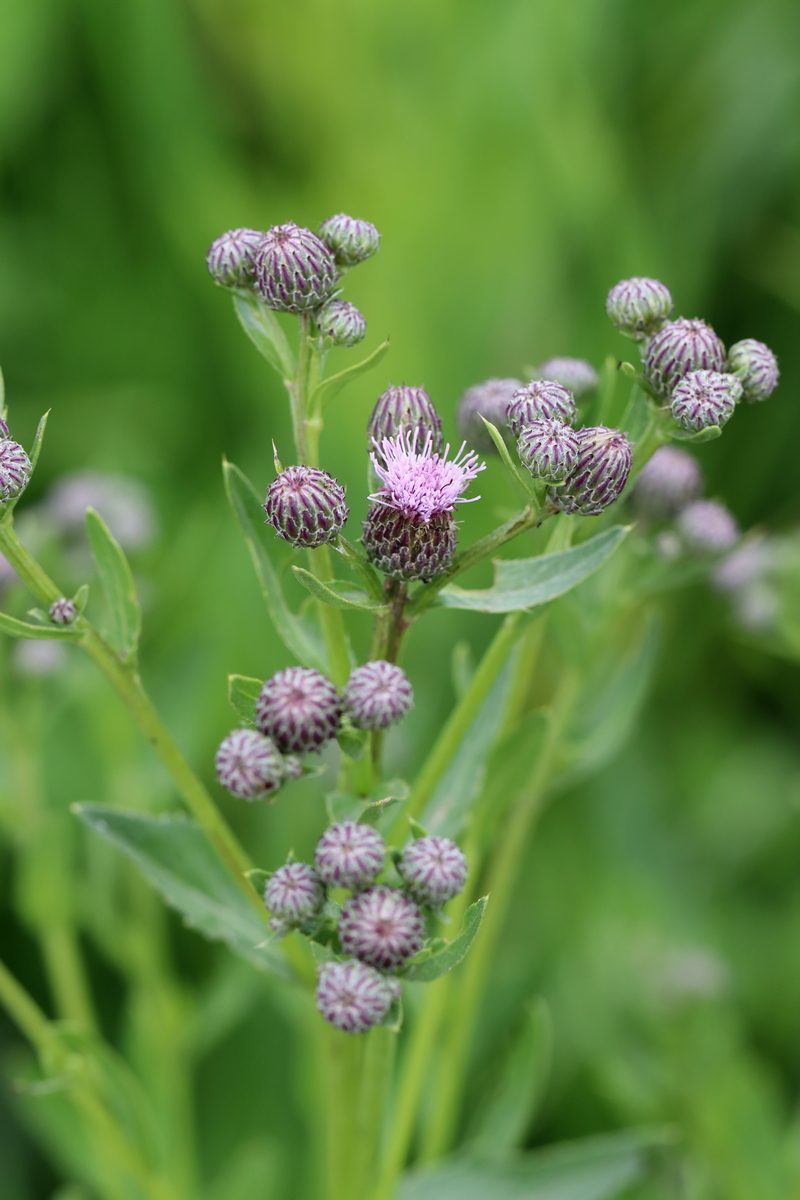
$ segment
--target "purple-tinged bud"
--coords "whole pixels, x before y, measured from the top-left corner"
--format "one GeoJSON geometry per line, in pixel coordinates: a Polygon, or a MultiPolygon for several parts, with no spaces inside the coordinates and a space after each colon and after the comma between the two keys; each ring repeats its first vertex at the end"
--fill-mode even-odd
{"type": "Polygon", "coordinates": [[[507,410],[507,422],[514,435],[518,437],[524,427],[536,420],[559,420],[570,425],[578,414],[572,393],[557,382],[543,380],[532,382],[517,391],[514,395],[507,410]]]}
{"type": "Polygon", "coordinates": [[[78,614],[76,604],[70,599],[62,597],[51,604],[48,611],[51,621],[59,625],[67,625],[73,623],[78,614]]]}
{"type": "Polygon", "coordinates": [[[520,460],[534,477],[552,483],[562,482],[573,468],[577,459],[579,448],[578,434],[569,426],[558,420],[539,419],[523,427],[517,442],[517,447],[520,460]]]}
{"type": "Polygon", "coordinates": [[[380,235],[375,226],[364,220],[353,218],[345,214],[338,214],[327,219],[320,227],[320,236],[334,255],[337,264],[346,267],[354,266],[375,254],[379,250],[380,235]]]}
{"type": "Polygon", "coordinates": [[[352,671],[343,692],[344,709],[356,728],[374,730],[384,729],[401,721],[413,705],[413,689],[404,671],[395,664],[381,660],[368,662],[352,671]]]}
{"type": "Polygon", "coordinates": [[[315,317],[317,326],[321,334],[332,339],[333,343],[340,346],[352,346],[363,340],[366,332],[366,322],[361,312],[351,303],[345,300],[333,299],[324,304],[315,317]]]}
{"type": "Polygon", "coordinates": [[[325,883],[332,888],[344,887],[357,892],[370,886],[384,868],[386,848],[384,838],[371,826],[348,819],[340,823],[330,826],[322,835],[315,850],[315,861],[317,872],[325,883]]]}
{"type": "Polygon", "coordinates": [[[255,286],[266,305],[273,310],[301,314],[317,309],[328,297],[335,287],[337,275],[334,259],[328,247],[311,231],[290,222],[283,225],[272,227],[262,238],[256,260],[255,286]]]}
{"type": "Polygon", "coordinates": [[[734,593],[760,581],[777,563],[776,547],[772,540],[763,535],[758,535],[745,542],[715,566],[711,576],[714,584],[720,591],[734,593]]]}
{"type": "Polygon", "coordinates": [[[376,970],[356,960],[326,962],[320,967],[315,999],[318,1010],[325,1020],[341,1031],[354,1034],[363,1032],[383,1021],[390,1009],[394,998],[394,991],[387,980],[376,970]]]}
{"type": "Polygon", "coordinates": [[[677,384],[689,373],[698,370],[723,372],[725,361],[725,347],[713,329],[700,319],[677,318],[655,333],[648,343],[643,365],[643,374],[654,390],[662,397],[668,398],[677,384]]]}
{"type": "Polygon", "coordinates": [[[497,453],[496,447],[483,422],[483,417],[501,431],[506,427],[508,406],[512,401],[515,393],[524,386],[521,381],[509,378],[493,378],[468,388],[458,403],[456,418],[459,433],[472,447],[482,453],[497,453]]]}
{"type": "Polygon", "coordinates": [[[272,741],[254,730],[238,729],[229,734],[220,745],[215,755],[215,765],[218,779],[222,786],[237,798],[249,800],[261,799],[278,790],[283,780],[283,765],[281,757],[272,741]]]}
{"type": "Polygon", "coordinates": [[[676,385],[670,400],[671,413],[684,429],[696,432],[713,426],[721,427],[729,420],[742,393],[742,385],[736,376],[705,370],[691,371],[676,385]]]}
{"type": "Polygon", "coordinates": [[[534,379],[552,381],[560,384],[573,393],[574,397],[578,398],[595,389],[599,381],[597,373],[591,364],[582,359],[567,357],[554,357],[543,362],[535,371],[534,379]]]}
{"type": "Polygon", "coordinates": [[[354,896],[345,902],[339,921],[338,934],[343,951],[381,970],[397,969],[422,948],[425,936],[424,918],[418,906],[406,892],[382,884],[354,896]]]}
{"type": "Polygon", "coordinates": [[[423,388],[405,385],[389,385],[378,399],[369,420],[367,428],[368,450],[372,453],[376,442],[380,448],[385,438],[395,438],[403,432],[411,442],[416,433],[418,445],[423,445],[430,434],[432,448],[433,453],[442,453],[443,441],[441,418],[423,388]]]}
{"type": "Polygon", "coordinates": [[[264,506],[268,521],[278,536],[299,548],[315,548],[336,538],[346,523],[349,511],[344,490],[333,477],[323,470],[303,465],[289,466],[275,478],[269,488],[264,506]]]}
{"type": "Polygon", "coordinates": [[[325,888],[317,873],[312,866],[302,862],[290,862],[277,869],[267,883],[264,894],[264,902],[272,915],[285,925],[294,926],[315,915],[321,910],[325,902],[325,888]]]}
{"type": "Polygon", "coordinates": [[[766,345],[755,339],[745,339],[731,346],[728,352],[726,370],[737,376],[742,384],[744,397],[749,402],[763,401],[770,396],[778,384],[779,372],[776,356],[766,345]]]}
{"type": "Polygon", "coordinates": [[[695,458],[685,451],[669,446],[662,446],[656,451],[637,476],[633,487],[632,496],[636,509],[644,515],[657,519],[672,517],[701,493],[702,479],[700,468],[695,458]]]}
{"type": "Polygon", "coordinates": [[[221,234],[211,245],[206,257],[207,266],[210,274],[218,285],[229,288],[253,286],[256,267],[256,256],[264,236],[262,232],[246,228],[240,228],[221,234]]]}
{"type": "Polygon", "coordinates": [[[561,486],[548,488],[548,497],[560,511],[585,515],[598,515],[618,498],[625,486],[632,462],[631,444],[624,433],[618,430],[599,426],[578,430],[579,451],[575,465],[561,486]]]}
{"type": "Polygon", "coordinates": [[[381,504],[374,504],[368,510],[367,519],[363,524],[362,542],[368,558],[383,573],[393,578],[409,582],[419,580],[426,582],[445,571],[451,563],[457,544],[457,526],[452,514],[448,512],[435,514],[427,521],[416,515],[410,516],[381,504]]]}
{"type": "Polygon", "coordinates": [[[399,874],[417,902],[431,908],[438,908],[463,890],[467,876],[467,860],[458,846],[449,839],[437,836],[424,836],[408,843],[403,850],[398,866],[399,874]]]}
{"type": "Polygon", "coordinates": [[[341,716],[341,705],[335,686],[326,676],[313,669],[301,667],[290,667],[279,671],[264,683],[256,703],[256,722],[262,733],[274,740],[281,752],[301,754],[316,750],[337,735],[341,716]]]}
{"type": "Polygon", "coordinates": [[[634,277],[617,283],[609,292],[606,302],[606,312],[613,325],[626,335],[636,340],[642,340],[660,329],[673,307],[672,297],[666,286],[660,281],[644,277],[634,277]]]}
{"type": "Polygon", "coordinates": [[[8,500],[13,499],[20,495],[27,485],[32,469],[32,465],[26,452],[19,444],[8,438],[3,438],[0,442],[0,504],[8,500]]]}
{"type": "Polygon", "coordinates": [[[683,509],[678,518],[677,528],[688,549],[698,554],[719,554],[731,548],[739,539],[739,529],[733,516],[723,505],[712,500],[697,500],[683,509]]]}

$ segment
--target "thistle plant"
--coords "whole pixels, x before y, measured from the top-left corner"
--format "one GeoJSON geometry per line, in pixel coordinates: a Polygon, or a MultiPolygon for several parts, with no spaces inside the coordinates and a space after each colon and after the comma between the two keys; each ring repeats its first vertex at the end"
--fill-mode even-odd
{"type": "MultiPolygon", "coordinates": [[[[719,501],[700,498],[701,474],[686,447],[718,437],[741,399],[764,400],[777,383],[777,365],[766,346],[747,338],[727,352],[714,331],[701,320],[669,319],[673,300],[663,283],[640,278],[623,281],[610,291],[606,307],[613,324],[642,347],[642,368],[608,358],[599,372],[579,358],[550,358],[529,382],[494,378],[467,390],[456,418],[467,441],[450,451],[433,399],[419,385],[390,385],[378,396],[366,433],[372,488],[365,511],[349,513],[345,485],[319,465],[325,413],[345,385],[380,364],[387,342],[356,364],[325,375],[329,350],[350,348],[365,336],[365,318],[341,295],[345,273],[376,253],[380,237],[372,224],[339,213],[314,232],[289,222],[264,232],[238,228],[215,239],[206,258],[212,280],[230,293],[243,330],[286,385],[294,444],[286,467],[264,447],[264,477],[255,488],[234,464],[224,463],[225,487],[258,576],[274,631],[287,648],[287,664],[268,679],[231,674],[227,686],[237,725],[220,743],[213,765],[221,790],[216,799],[181,753],[142,685],[138,664],[141,617],[132,574],[121,543],[90,505],[85,524],[109,618],[102,633],[86,615],[87,587],[67,597],[16,535],[13,515],[42,451],[44,418],[29,454],[11,436],[4,407],[0,445],[0,553],[41,606],[24,619],[0,613],[0,629],[15,638],[75,644],[93,658],[162,762],[189,815],[178,819],[84,803],[76,813],[86,826],[124,852],[188,923],[262,970],[279,991],[317,1073],[308,1119],[324,1150],[318,1200],[392,1200],[404,1172],[442,1160],[460,1144],[462,1167],[439,1167],[443,1195],[457,1170],[469,1170],[474,1194],[491,1195],[525,1167],[513,1144],[501,1145],[491,1171],[461,1137],[465,1080],[479,1011],[526,847],[542,806],[619,744],[632,719],[621,668],[645,681],[654,657],[652,595],[674,584],[673,565],[657,548],[664,532],[676,539],[677,554],[717,565],[740,538],[736,522],[719,501]],[[413,780],[388,778],[383,750],[429,682],[401,666],[406,640],[433,608],[480,612],[496,623],[491,640],[413,780]],[[234,804],[298,804],[298,780],[321,777],[326,809],[312,863],[290,858],[271,871],[252,861],[217,804],[225,789],[234,804]],[[518,497],[518,512],[473,542],[460,523],[491,449],[518,497]],[[310,595],[301,615],[288,604],[277,563],[277,553],[291,554],[294,578],[310,595]],[[494,583],[477,587],[467,572],[494,559],[494,583]],[[359,663],[350,636],[361,626],[369,652],[359,663]],[[531,687],[545,654],[548,665],[545,697],[531,687]],[[631,536],[631,513],[645,519],[631,536]]],[[[137,1143],[96,1066],[99,1040],[75,937],[69,943],[72,1006],[88,1070],[74,1068],[76,1032],[48,1018],[4,968],[0,968],[0,1000],[37,1048],[45,1082],[61,1080],[76,1120],[109,1149],[107,1194],[181,1200],[200,1194],[137,1143]]],[[[513,1121],[523,1131],[530,1116],[525,1097],[513,1121]]],[[[52,962],[57,989],[65,958],[52,962]]],[[[664,1140],[650,1133],[639,1148],[664,1140]]]]}

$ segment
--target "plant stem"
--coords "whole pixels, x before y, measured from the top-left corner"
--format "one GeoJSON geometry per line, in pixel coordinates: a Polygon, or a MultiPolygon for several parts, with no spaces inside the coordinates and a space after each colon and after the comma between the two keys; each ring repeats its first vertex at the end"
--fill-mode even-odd
{"type": "Polygon", "coordinates": [[[396,1031],[377,1025],[364,1036],[364,1050],[356,1118],[355,1142],[356,1160],[353,1175],[353,1196],[371,1197],[375,1188],[387,1101],[392,1076],[397,1040],[396,1031]]]}
{"type": "Polygon", "coordinates": [[[327,1084],[328,1144],[327,1149],[328,1171],[328,1187],[327,1200],[354,1200],[364,1194],[354,1187],[354,1173],[358,1170],[357,1127],[358,1102],[364,1046],[364,1038],[341,1032],[328,1026],[326,1030],[327,1038],[327,1084]]]}
{"type": "MultiPolygon", "coordinates": [[[[317,602],[319,618],[327,653],[329,669],[333,682],[341,687],[346,681],[350,672],[350,656],[347,636],[341,611],[331,607],[322,601],[317,602]]],[[[313,550],[309,550],[308,555],[311,572],[324,583],[334,579],[328,545],[323,545],[313,550]]]]}
{"type": "Polygon", "coordinates": [[[52,1052],[58,1045],[58,1037],[51,1023],[33,999],[2,962],[0,960],[0,1000],[8,1014],[31,1043],[42,1053],[52,1052]]]}
{"type": "Polygon", "coordinates": [[[49,979],[52,989],[56,1010],[61,1018],[79,1023],[89,1030],[95,1030],[96,1024],[75,929],[72,925],[54,919],[52,924],[38,930],[49,979]]]}

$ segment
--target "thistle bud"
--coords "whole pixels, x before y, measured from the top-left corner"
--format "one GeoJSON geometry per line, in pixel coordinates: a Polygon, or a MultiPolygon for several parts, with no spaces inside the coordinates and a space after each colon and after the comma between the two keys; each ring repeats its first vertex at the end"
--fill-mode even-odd
{"type": "Polygon", "coordinates": [[[398,865],[398,871],[417,902],[431,908],[438,908],[463,890],[467,876],[467,860],[457,845],[449,839],[436,836],[425,836],[409,842],[405,847],[398,865]]]}
{"type": "Polygon", "coordinates": [[[335,686],[327,677],[314,669],[299,667],[290,667],[279,671],[264,683],[256,703],[256,723],[261,732],[274,740],[281,752],[300,754],[316,750],[336,736],[340,723],[341,705],[335,686]]]}
{"type": "Polygon", "coordinates": [[[337,275],[334,259],[328,247],[311,231],[291,223],[273,227],[263,235],[256,258],[255,286],[266,305],[273,310],[301,314],[317,309],[328,297],[335,287],[337,275]]]}
{"type": "Polygon", "coordinates": [[[374,967],[384,970],[397,969],[422,948],[425,935],[424,919],[418,906],[406,892],[379,884],[348,899],[343,906],[338,928],[339,939],[344,951],[374,967]]]}
{"type": "Polygon", "coordinates": [[[280,473],[270,485],[264,507],[269,522],[278,536],[299,548],[314,548],[335,539],[345,525],[348,515],[345,491],[331,475],[319,469],[303,465],[289,467],[280,473]]]}
{"type": "Polygon", "coordinates": [[[578,430],[578,455],[574,466],[561,486],[548,488],[548,497],[560,511],[585,515],[597,515],[617,499],[625,486],[632,462],[631,446],[626,435],[619,430],[598,426],[578,430]]]}
{"type": "Polygon", "coordinates": [[[60,598],[51,604],[48,611],[51,621],[59,625],[67,625],[73,623],[77,616],[77,607],[71,599],[65,598],[60,598]]]}
{"type": "Polygon", "coordinates": [[[206,257],[208,270],[215,282],[220,286],[231,288],[252,286],[255,277],[256,265],[256,256],[264,236],[262,232],[246,228],[240,228],[221,234],[211,245],[206,257]]]}
{"type": "Polygon", "coordinates": [[[413,690],[405,672],[393,663],[377,659],[352,670],[343,692],[344,709],[356,728],[374,730],[384,729],[399,722],[407,713],[413,704],[413,690]]]}
{"type": "Polygon", "coordinates": [[[683,428],[695,432],[713,426],[722,427],[733,413],[736,403],[742,396],[742,384],[736,376],[723,374],[709,370],[690,371],[679,381],[672,392],[670,407],[672,414],[683,428]]]}
{"type": "Polygon", "coordinates": [[[686,506],[680,514],[677,524],[678,530],[684,542],[691,551],[698,554],[718,554],[731,548],[739,539],[739,531],[734,517],[724,506],[712,500],[698,500],[686,506]]]}
{"type": "Polygon", "coordinates": [[[545,361],[535,370],[534,379],[552,381],[560,384],[572,393],[576,399],[597,388],[599,380],[597,373],[592,365],[585,360],[567,357],[555,357],[545,361]]]}
{"type": "Polygon", "coordinates": [[[335,345],[352,346],[363,340],[366,332],[366,322],[360,311],[351,303],[347,301],[334,299],[327,302],[318,312],[315,319],[318,329],[323,336],[331,338],[335,345]]]}
{"type": "Polygon", "coordinates": [[[428,581],[446,570],[451,563],[457,544],[457,525],[450,512],[436,513],[427,521],[416,515],[409,516],[383,504],[372,504],[368,510],[367,519],[363,524],[362,542],[368,558],[381,572],[393,578],[409,582],[416,580],[428,581]]]}
{"type": "Polygon", "coordinates": [[[264,894],[265,905],[284,927],[292,927],[317,914],[322,908],[325,902],[325,888],[315,869],[304,862],[290,862],[279,868],[271,877],[267,883],[264,894]]]}
{"type": "Polygon", "coordinates": [[[754,339],[745,339],[731,346],[728,352],[726,370],[739,378],[743,388],[744,398],[750,402],[762,401],[768,398],[776,388],[779,378],[779,371],[776,357],[766,345],[754,339]]]}
{"type": "Polygon", "coordinates": [[[443,441],[441,419],[427,394],[422,388],[405,385],[391,385],[379,396],[368,423],[367,429],[368,449],[372,451],[376,443],[379,447],[385,438],[394,438],[402,432],[411,440],[416,433],[419,445],[424,444],[429,434],[431,438],[431,448],[434,453],[442,453],[443,441]]]}
{"type": "Polygon", "coordinates": [[[250,729],[238,729],[229,734],[220,745],[215,755],[215,765],[218,779],[222,786],[237,798],[249,800],[261,799],[278,790],[283,780],[281,757],[272,741],[262,734],[250,729]]]}
{"type": "Polygon", "coordinates": [[[536,420],[558,420],[570,425],[577,415],[577,410],[574,398],[570,391],[557,382],[543,380],[532,382],[515,393],[507,410],[507,421],[514,435],[518,437],[523,427],[536,420]]]}
{"type": "Polygon", "coordinates": [[[388,1013],[394,998],[394,993],[389,982],[376,970],[356,960],[326,962],[320,967],[315,998],[318,1010],[325,1020],[341,1031],[353,1034],[365,1032],[369,1028],[382,1022],[388,1013]]]}
{"type": "Polygon", "coordinates": [[[11,439],[3,438],[0,442],[0,504],[20,495],[27,485],[32,469],[32,465],[28,456],[22,447],[11,439]]]}
{"type": "Polygon", "coordinates": [[[348,819],[331,826],[322,834],[315,851],[315,863],[318,874],[330,888],[342,887],[357,891],[368,888],[384,868],[386,848],[384,838],[371,826],[348,819]]]}
{"type": "Polygon", "coordinates": [[[677,384],[690,372],[701,370],[723,372],[725,362],[725,347],[712,328],[699,319],[679,318],[668,323],[655,333],[648,343],[643,365],[644,376],[658,395],[668,398],[677,384]]]}
{"type": "Polygon", "coordinates": [[[637,476],[633,489],[632,496],[636,509],[644,515],[657,519],[663,519],[675,516],[678,512],[699,495],[702,487],[702,479],[699,465],[691,454],[671,446],[662,446],[656,451],[637,476]]]}
{"type": "Polygon", "coordinates": [[[562,482],[573,468],[577,459],[579,446],[578,434],[569,426],[558,420],[539,419],[523,427],[517,442],[518,453],[520,460],[533,476],[551,483],[562,482]]]}
{"type": "Polygon", "coordinates": [[[613,325],[626,335],[636,340],[643,340],[661,328],[673,307],[673,303],[669,290],[660,281],[643,277],[634,277],[617,283],[609,292],[606,302],[606,312],[613,325]]]}
{"type": "Polygon", "coordinates": [[[338,214],[327,219],[320,227],[320,236],[334,256],[337,264],[344,267],[351,267],[367,259],[377,252],[379,248],[380,235],[375,226],[364,220],[353,218],[345,214],[338,214]]]}
{"type": "Polygon", "coordinates": [[[472,447],[482,453],[498,453],[495,445],[481,418],[483,417],[501,431],[506,427],[508,407],[514,396],[524,385],[519,380],[507,378],[499,379],[493,378],[468,388],[458,403],[456,418],[459,433],[472,447]]]}

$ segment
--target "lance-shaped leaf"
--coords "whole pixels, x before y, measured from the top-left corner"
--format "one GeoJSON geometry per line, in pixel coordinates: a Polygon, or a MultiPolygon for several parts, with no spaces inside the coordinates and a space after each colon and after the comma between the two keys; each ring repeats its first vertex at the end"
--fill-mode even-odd
{"type": "Polygon", "coordinates": [[[0,631],[16,638],[26,638],[42,640],[77,640],[80,636],[76,630],[52,625],[38,625],[21,621],[4,613],[0,613],[0,631]]]}
{"type": "Polygon", "coordinates": [[[686,430],[680,427],[673,428],[668,431],[671,439],[696,444],[700,444],[714,440],[721,436],[722,431],[720,426],[712,425],[698,431],[686,430]]]}
{"type": "Polygon", "coordinates": [[[123,550],[97,512],[90,507],[86,513],[86,525],[90,546],[107,604],[108,638],[123,660],[130,660],[136,653],[141,626],[141,613],[129,564],[123,550]]]}
{"type": "Polygon", "coordinates": [[[388,351],[389,343],[388,338],[372,352],[366,359],[331,376],[320,383],[313,392],[310,401],[310,408],[314,411],[320,411],[326,404],[330,403],[347,384],[368,371],[378,364],[388,351]]]}
{"type": "Polygon", "coordinates": [[[538,499],[538,494],[542,489],[537,489],[532,476],[519,470],[511,458],[506,442],[499,430],[482,415],[481,419],[494,443],[504,467],[508,473],[526,494],[538,499]]]}
{"type": "Polygon", "coordinates": [[[261,501],[248,479],[235,465],[224,461],[223,468],[227,493],[235,515],[248,546],[267,607],[276,631],[286,646],[304,666],[314,668],[324,673],[328,670],[325,653],[320,639],[314,637],[303,622],[291,612],[285,599],[277,573],[272,565],[267,546],[268,535],[261,501]]]}
{"type": "Polygon", "coordinates": [[[295,372],[294,358],[285,335],[274,313],[259,302],[257,298],[239,294],[234,296],[234,306],[239,320],[245,332],[259,351],[276,371],[285,379],[291,379],[295,372]]]}
{"type": "Polygon", "coordinates": [[[260,680],[231,673],[228,677],[228,699],[240,719],[249,725],[254,725],[256,720],[255,713],[256,702],[264,682],[260,680]]]}
{"type": "Polygon", "coordinates": [[[85,824],[124,852],[138,867],[167,903],[182,914],[187,924],[209,938],[227,943],[231,949],[258,967],[288,977],[289,973],[285,959],[273,945],[264,942],[268,931],[242,889],[238,887],[201,829],[194,821],[181,815],[151,816],[103,805],[80,804],[73,809],[85,824]]]}
{"type": "Polygon", "coordinates": [[[431,982],[452,970],[463,960],[470,948],[480,928],[487,902],[487,897],[483,897],[471,905],[466,911],[461,931],[456,938],[441,949],[419,963],[410,965],[404,973],[404,978],[412,982],[431,982]]]}
{"type": "Polygon", "coordinates": [[[442,606],[494,613],[504,613],[532,608],[554,599],[579,584],[604,563],[616,549],[628,531],[626,527],[616,526],[579,545],[555,554],[542,555],[534,558],[511,560],[494,560],[495,582],[492,588],[480,590],[466,590],[452,585],[443,589],[437,602],[442,606]]]}
{"type": "Polygon", "coordinates": [[[372,599],[382,603],[385,598],[383,578],[359,551],[340,534],[333,544],[333,548],[341,555],[359,577],[364,588],[372,599]]]}
{"type": "Polygon", "coordinates": [[[371,600],[367,594],[354,587],[351,582],[334,580],[329,582],[323,582],[310,572],[298,566],[292,566],[293,573],[300,583],[316,598],[333,608],[376,611],[385,607],[384,603],[371,600]]]}

